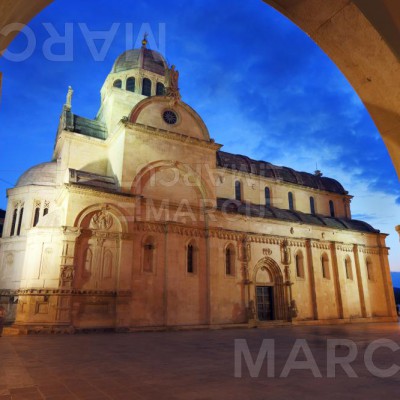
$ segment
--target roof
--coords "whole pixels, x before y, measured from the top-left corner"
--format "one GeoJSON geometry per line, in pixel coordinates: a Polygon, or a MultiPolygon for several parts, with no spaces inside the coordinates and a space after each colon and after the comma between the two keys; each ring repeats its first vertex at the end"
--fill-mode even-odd
{"type": "Polygon", "coordinates": [[[348,194],[348,193],[339,182],[331,178],[314,175],[306,172],[299,172],[287,167],[277,166],[265,161],[257,161],[242,155],[237,155],[221,151],[217,152],[217,165],[220,167],[257,175],[303,186],[335,193],[340,194],[348,194]]]}
{"type": "Polygon", "coordinates": [[[85,186],[88,186],[96,188],[104,189],[108,191],[118,191],[118,184],[115,177],[111,177],[109,176],[92,173],[80,170],[69,169],[69,183],[73,183],[85,186]]]}
{"type": "Polygon", "coordinates": [[[167,62],[164,58],[159,52],[143,47],[139,49],[129,50],[120,55],[115,62],[112,69],[112,73],[116,73],[126,71],[131,69],[140,68],[160,75],[165,76],[166,69],[168,68],[167,62]]]}
{"type": "Polygon", "coordinates": [[[84,135],[101,139],[105,140],[107,137],[107,129],[104,123],[97,120],[93,120],[81,117],[72,113],[73,121],[73,131],[84,135]]]}
{"type": "Polygon", "coordinates": [[[257,205],[249,203],[245,203],[231,199],[217,198],[217,209],[223,212],[244,215],[251,217],[255,217],[271,219],[316,225],[323,227],[345,230],[353,230],[362,232],[379,233],[380,231],[375,229],[370,225],[362,221],[342,218],[327,217],[320,215],[316,215],[308,214],[297,211],[286,210],[273,207],[269,207],[262,205],[257,205]]]}
{"type": "Polygon", "coordinates": [[[29,169],[21,175],[17,182],[16,187],[28,186],[29,185],[48,186],[52,186],[56,185],[57,173],[57,162],[46,162],[35,166],[29,169]]]}

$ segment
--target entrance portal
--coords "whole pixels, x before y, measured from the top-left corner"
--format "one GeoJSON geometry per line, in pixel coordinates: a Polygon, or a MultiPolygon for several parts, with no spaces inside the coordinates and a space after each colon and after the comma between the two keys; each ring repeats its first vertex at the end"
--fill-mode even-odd
{"type": "Polygon", "coordinates": [[[274,316],[273,293],[273,286],[257,286],[256,289],[257,305],[258,321],[270,321],[275,319],[274,316]]]}

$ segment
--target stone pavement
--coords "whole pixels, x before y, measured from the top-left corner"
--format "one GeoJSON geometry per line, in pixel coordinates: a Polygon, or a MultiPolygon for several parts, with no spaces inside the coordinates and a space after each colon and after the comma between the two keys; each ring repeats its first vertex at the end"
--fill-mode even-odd
{"type": "MultiPolygon", "coordinates": [[[[367,370],[364,360],[365,351],[372,341],[382,339],[400,342],[400,325],[390,323],[315,327],[279,327],[263,329],[245,329],[117,334],[87,334],[55,336],[42,336],[0,337],[0,400],[37,400],[101,399],[134,400],[214,400],[321,399],[373,399],[378,398],[397,399],[400,395],[400,371],[389,378],[376,377],[367,370]],[[245,339],[255,361],[263,339],[274,339],[275,349],[275,377],[268,377],[273,371],[265,358],[258,377],[252,378],[242,356],[242,378],[235,377],[235,339],[245,339]],[[336,378],[327,378],[326,354],[327,350],[326,338],[352,339],[357,345],[359,355],[351,365],[358,377],[351,378],[338,366],[336,370],[336,378]],[[311,370],[292,370],[287,378],[280,377],[296,339],[306,339],[322,378],[315,378],[311,370]]],[[[396,364],[400,365],[400,352],[382,348],[375,352],[373,360],[375,365],[382,370],[396,364]]],[[[337,347],[337,356],[344,357],[350,352],[346,346],[337,347]]],[[[295,360],[305,360],[305,354],[301,351],[295,360]]]]}

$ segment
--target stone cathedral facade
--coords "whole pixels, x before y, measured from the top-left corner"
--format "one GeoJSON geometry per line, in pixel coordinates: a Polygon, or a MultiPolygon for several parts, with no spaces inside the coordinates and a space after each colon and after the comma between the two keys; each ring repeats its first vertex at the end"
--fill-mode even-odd
{"type": "Polygon", "coordinates": [[[198,114],[180,99],[177,69],[168,66],[162,55],[149,49],[145,40],[142,48],[128,51],[117,59],[101,90],[101,106],[95,119],[83,118],[72,112],[72,88],[62,111],[52,159],[25,172],[8,194],[8,204],[3,235],[0,241],[0,303],[8,310],[8,322],[21,331],[69,331],[91,329],[112,329],[122,331],[138,329],[164,329],[168,327],[243,325],[257,326],[277,322],[300,324],[396,320],[385,236],[366,223],[351,219],[351,197],[337,180],[324,177],[319,171],[311,174],[225,152],[210,136],[206,126],[198,114]]]}

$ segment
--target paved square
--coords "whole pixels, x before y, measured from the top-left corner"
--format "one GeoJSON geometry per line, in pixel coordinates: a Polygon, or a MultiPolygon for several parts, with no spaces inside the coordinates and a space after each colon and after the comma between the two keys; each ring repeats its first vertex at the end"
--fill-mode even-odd
{"type": "MultiPolygon", "coordinates": [[[[42,399],[53,400],[86,399],[100,400],[104,399],[131,400],[153,399],[172,400],[212,400],[321,399],[355,399],[398,398],[400,391],[400,371],[389,378],[377,378],[365,367],[364,356],[370,343],[376,340],[386,339],[385,343],[400,342],[400,326],[396,324],[365,324],[355,325],[312,327],[279,327],[263,329],[246,329],[118,334],[84,334],[68,336],[28,336],[0,338],[0,400],[31,400],[42,399]],[[255,363],[263,339],[275,339],[275,377],[267,378],[272,371],[265,358],[258,378],[250,377],[248,368],[242,356],[242,378],[235,378],[235,339],[245,339],[255,363]],[[358,377],[351,379],[341,367],[336,367],[336,378],[327,378],[327,339],[350,339],[356,343],[358,351],[356,359],[350,365],[358,377]],[[291,370],[287,379],[280,376],[297,339],[305,339],[315,360],[322,378],[315,378],[311,369],[291,370]]],[[[373,363],[380,370],[384,370],[396,364],[400,366],[400,351],[382,347],[374,352],[373,363]]],[[[346,357],[350,351],[345,345],[336,349],[336,357],[346,357]]],[[[296,360],[306,360],[303,346],[296,360]]]]}

